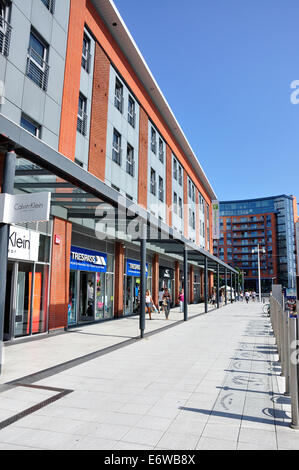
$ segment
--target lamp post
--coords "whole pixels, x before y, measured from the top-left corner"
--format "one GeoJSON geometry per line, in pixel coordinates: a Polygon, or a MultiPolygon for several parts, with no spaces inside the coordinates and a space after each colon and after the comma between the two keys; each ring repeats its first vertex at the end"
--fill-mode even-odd
{"type": "Polygon", "coordinates": [[[258,256],[258,275],[259,293],[259,301],[261,304],[261,281],[260,264],[260,252],[265,253],[265,249],[264,248],[260,248],[258,243],[257,248],[258,249],[254,249],[253,248],[252,253],[256,253],[257,250],[258,256]]]}

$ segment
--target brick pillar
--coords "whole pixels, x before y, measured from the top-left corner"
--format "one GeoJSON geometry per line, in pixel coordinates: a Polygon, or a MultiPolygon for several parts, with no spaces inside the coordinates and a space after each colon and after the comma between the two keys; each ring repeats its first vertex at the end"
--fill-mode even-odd
{"type": "Polygon", "coordinates": [[[214,274],[211,272],[210,271],[208,276],[209,280],[209,295],[211,296],[213,291],[214,283],[214,274]]]}
{"type": "Polygon", "coordinates": [[[174,302],[176,306],[179,305],[179,300],[178,300],[180,288],[180,266],[178,261],[175,261],[175,271],[174,275],[175,279],[175,295],[174,302]]]}
{"type": "Polygon", "coordinates": [[[194,302],[194,288],[193,290],[194,282],[194,267],[192,264],[189,268],[189,299],[188,299],[190,304],[193,304],[194,302]]]}
{"type": "Polygon", "coordinates": [[[71,237],[72,233],[72,224],[64,220],[55,217],[53,221],[53,230],[52,251],[51,272],[50,295],[49,320],[49,330],[58,329],[67,327],[68,323],[69,284],[70,268],[71,237]],[[61,241],[59,245],[54,244],[55,235],[59,236],[61,241]]]}
{"type": "Polygon", "coordinates": [[[124,272],[125,252],[124,248],[122,244],[116,241],[115,248],[115,270],[114,293],[114,317],[122,317],[124,308],[124,272]]]}
{"type": "Polygon", "coordinates": [[[152,297],[154,302],[157,307],[158,303],[159,283],[159,256],[160,255],[156,254],[153,256],[152,263],[152,297]]]}

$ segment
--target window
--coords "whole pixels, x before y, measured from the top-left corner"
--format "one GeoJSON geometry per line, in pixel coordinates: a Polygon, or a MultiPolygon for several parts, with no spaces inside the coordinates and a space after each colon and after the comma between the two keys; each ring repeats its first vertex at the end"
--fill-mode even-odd
{"type": "Polygon", "coordinates": [[[124,102],[123,93],[123,86],[119,80],[120,79],[116,78],[115,87],[115,98],[114,103],[116,108],[122,113],[123,113],[123,100],[124,102]]]}
{"type": "Polygon", "coordinates": [[[156,154],[157,150],[156,133],[155,129],[152,126],[151,131],[151,148],[152,152],[156,154]]]}
{"type": "Polygon", "coordinates": [[[192,185],[190,180],[188,180],[188,193],[190,200],[192,197],[192,185]]]}
{"type": "Polygon", "coordinates": [[[161,163],[164,163],[164,148],[163,141],[160,137],[159,140],[159,159],[161,163]]]}
{"type": "Polygon", "coordinates": [[[151,167],[151,175],[150,186],[150,190],[151,194],[156,195],[156,174],[155,169],[154,171],[151,167]]]}
{"type": "Polygon", "coordinates": [[[179,198],[179,216],[182,220],[183,216],[183,209],[182,200],[183,199],[179,198]]]}
{"type": "Polygon", "coordinates": [[[86,115],[87,107],[87,99],[84,95],[80,93],[79,96],[78,112],[77,121],[77,131],[83,135],[84,136],[86,136],[87,130],[87,113],[86,115]]]}
{"type": "Polygon", "coordinates": [[[21,127],[22,127],[36,137],[40,138],[41,136],[41,126],[34,121],[26,115],[22,114],[21,119],[21,127]]]}
{"type": "Polygon", "coordinates": [[[10,11],[10,7],[4,3],[0,1],[0,54],[4,55],[4,56],[8,57],[9,53],[11,37],[11,31],[12,29],[9,23],[10,11]]]}
{"type": "Polygon", "coordinates": [[[127,156],[126,169],[127,173],[133,177],[134,177],[135,162],[134,161],[134,148],[129,144],[127,144],[127,156]]]}
{"type": "Polygon", "coordinates": [[[128,105],[128,121],[131,125],[134,129],[135,128],[136,120],[135,105],[135,101],[131,98],[133,97],[129,96],[128,105]]]}
{"type": "Polygon", "coordinates": [[[44,4],[53,15],[55,11],[55,0],[42,0],[42,1],[44,4]]]}
{"type": "Polygon", "coordinates": [[[47,90],[48,82],[49,71],[49,67],[47,63],[48,57],[48,47],[38,36],[35,32],[31,31],[30,38],[27,60],[27,69],[26,73],[28,77],[36,83],[39,87],[45,91],[47,90]]]}
{"type": "Polygon", "coordinates": [[[174,157],[173,162],[173,177],[176,181],[178,177],[177,170],[177,161],[174,157]]]}
{"type": "Polygon", "coordinates": [[[178,170],[179,168],[179,185],[182,186],[183,179],[182,172],[182,168],[179,164],[178,170]]]}
{"type": "Polygon", "coordinates": [[[91,48],[91,41],[89,37],[88,37],[86,33],[84,33],[83,42],[82,59],[81,64],[83,69],[88,73],[90,73],[91,59],[91,52],[90,54],[91,48]]]}
{"type": "Polygon", "coordinates": [[[121,166],[121,156],[122,152],[121,147],[121,136],[117,130],[115,129],[114,128],[113,137],[112,157],[112,160],[116,163],[121,166]]]}
{"type": "Polygon", "coordinates": [[[173,197],[173,207],[174,205],[173,209],[175,214],[178,214],[178,201],[177,194],[178,193],[174,192],[173,197]]]}
{"type": "Polygon", "coordinates": [[[162,202],[164,202],[164,183],[163,178],[159,176],[159,200],[162,202]]]}

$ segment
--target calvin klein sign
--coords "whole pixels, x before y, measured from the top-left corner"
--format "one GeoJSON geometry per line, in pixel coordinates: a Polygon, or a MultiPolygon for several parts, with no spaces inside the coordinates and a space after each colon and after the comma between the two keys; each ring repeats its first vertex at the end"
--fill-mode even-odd
{"type": "Polygon", "coordinates": [[[14,226],[10,226],[8,253],[8,259],[16,259],[28,261],[38,261],[39,247],[39,233],[24,229],[24,228],[14,226]]]}
{"type": "Polygon", "coordinates": [[[7,194],[0,194],[0,223],[4,223],[8,224],[15,223],[25,223],[43,221],[49,221],[51,193],[47,192],[42,193],[24,194],[13,195],[7,194]]]}

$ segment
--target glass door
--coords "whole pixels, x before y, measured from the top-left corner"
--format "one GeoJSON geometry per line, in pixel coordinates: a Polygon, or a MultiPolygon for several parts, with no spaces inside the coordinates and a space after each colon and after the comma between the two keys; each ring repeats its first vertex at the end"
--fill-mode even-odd
{"type": "Polygon", "coordinates": [[[77,320],[77,316],[76,312],[77,306],[77,271],[70,271],[70,276],[69,293],[68,314],[68,325],[71,325],[76,324],[77,320]]]}
{"type": "Polygon", "coordinates": [[[79,302],[79,322],[94,321],[95,317],[95,274],[87,272],[80,271],[80,279],[79,302]]]}
{"type": "Polygon", "coordinates": [[[100,320],[104,318],[105,304],[105,274],[103,273],[96,273],[96,309],[95,318],[96,320],[100,320]]]}
{"type": "Polygon", "coordinates": [[[18,262],[17,282],[16,297],[15,322],[15,337],[26,336],[30,334],[31,308],[32,288],[33,272],[34,266],[28,263],[18,262]]]}
{"type": "Polygon", "coordinates": [[[4,323],[4,340],[10,340],[13,334],[12,327],[13,302],[13,279],[14,279],[13,275],[14,267],[15,263],[8,262],[7,278],[6,291],[5,310],[4,323]]]}

